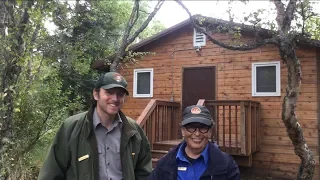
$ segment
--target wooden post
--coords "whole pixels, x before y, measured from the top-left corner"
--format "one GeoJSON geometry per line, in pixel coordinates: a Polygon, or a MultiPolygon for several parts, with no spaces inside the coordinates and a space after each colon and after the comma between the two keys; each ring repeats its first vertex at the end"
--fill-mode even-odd
{"type": "Polygon", "coordinates": [[[236,132],[235,137],[236,149],[236,153],[238,153],[238,114],[237,116],[238,112],[238,107],[236,104],[235,109],[235,122],[236,132]]]}
{"type": "Polygon", "coordinates": [[[240,104],[241,110],[240,121],[241,137],[241,154],[246,155],[247,155],[246,142],[246,126],[245,111],[245,107],[244,102],[241,102],[240,104]]]}
{"type": "Polygon", "coordinates": [[[204,106],[205,102],[205,99],[199,99],[197,103],[197,105],[204,106]]]}
{"type": "Polygon", "coordinates": [[[225,105],[223,105],[223,113],[222,111],[223,115],[223,118],[222,116],[223,122],[223,149],[224,151],[226,146],[225,143],[225,105]]]}
{"type": "Polygon", "coordinates": [[[250,155],[252,152],[252,105],[251,100],[248,104],[248,111],[247,116],[248,120],[247,121],[248,127],[247,131],[248,129],[248,138],[247,136],[248,142],[247,141],[248,145],[248,154],[250,155]]]}
{"type": "Polygon", "coordinates": [[[232,142],[231,138],[232,134],[232,130],[231,126],[232,128],[231,123],[231,107],[229,104],[229,153],[231,153],[232,147],[232,142]]]}
{"type": "Polygon", "coordinates": [[[154,111],[151,115],[151,121],[148,123],[151,123],[151,129],[152,127],[151,133],[152,131],[151,140],[151,149],[153,149],[153,145],[156,141],[156,132],[157,134],[156,129],[156,114],[154,111]]]}
{"type": "Polygon", "coordinates": [[[216,114],[216,138],[215,136],[218,146],[219,144],[219,107],[217,104],[216,109],[217,109],[216,114]]]}

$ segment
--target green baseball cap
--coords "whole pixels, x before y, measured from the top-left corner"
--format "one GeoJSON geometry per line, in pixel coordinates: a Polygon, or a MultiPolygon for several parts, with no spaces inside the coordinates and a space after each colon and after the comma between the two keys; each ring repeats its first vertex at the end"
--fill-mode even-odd
{"type": "Polygon", "coordinates": [[[190,123],[199,123],[203,124],[207,126],[212,126],[216,124],[214,123],[209,110],[204,106],[196,105],[192,105],[187,107],[186,107],[183,113],[181,125],[184,126],[190,123]]]}
{"type": "Polygon", "coordinates": [[[96,90],[98,88],[102,88],[107,90],[109,89],[118,87],[124,89],[126,94],[129,95],[129,93],[127,89],[126,90],[127,85],[127,81],[125,80],[123,76],[116,72],[108,72],[101,76],[100,77],[97,82],[95,86],[96,90]]]}

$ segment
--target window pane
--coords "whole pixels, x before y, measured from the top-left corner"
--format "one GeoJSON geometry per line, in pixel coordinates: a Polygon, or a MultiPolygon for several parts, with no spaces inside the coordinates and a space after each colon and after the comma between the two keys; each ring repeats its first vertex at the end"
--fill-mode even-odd
{"type": "Polygon", "coordinates": [[[137,74],[137,94],[150,94],[150,72],[140,72],[138,73],[137,74]]]}
{"type": "Polygon", "coordinates": [[[257,92],[276,92],[276,66],[265,66],[261,67],[257,67],[256,69],[257,79],[256,77],[257,83],[256,81],[257,87],[256,87],[257,92]]]}

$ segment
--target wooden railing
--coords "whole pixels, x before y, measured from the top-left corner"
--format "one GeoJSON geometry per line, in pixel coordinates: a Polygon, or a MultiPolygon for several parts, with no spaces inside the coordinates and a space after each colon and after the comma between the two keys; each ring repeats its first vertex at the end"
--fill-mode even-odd
{"type": "Polygon", "coordinates": [[[248,156],[255,152],[259,150],[260,146],[261,139],[260,122],[260,103],[252,101],[232,100],[208,100],[200,99],[197,104],[206,106],[210,111],[213,118],[216,124],[213,130],[211,139],[217,142],[222,150],[232,155],[237,155],[248,156]]]}
{"type": "Polygon", "coordinates": [[[156,142],[176,139],[178,138],[179,130],[180,114],[180,103],[154,99],[151,99],[150,101],[142,113],[137,119],[137,123],[142,127],[148,138],[151,146],[156,142]]]}

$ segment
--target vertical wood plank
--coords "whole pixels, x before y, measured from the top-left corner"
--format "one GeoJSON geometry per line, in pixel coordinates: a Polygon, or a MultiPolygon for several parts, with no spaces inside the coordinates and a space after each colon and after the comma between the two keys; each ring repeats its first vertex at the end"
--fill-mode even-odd
{"type": "Polygon", "coordinates": [[[169,140],[169,131],[170,129],[168,127],[169,123],[168,116],[168,106],[164,106],[164,113],[165,121],[165,125],[166,129],[165,127],[166,131],[166,140],[169,140]]]}
{"type": "Polygon", "coordinates": [[[241,154],[245,155],[247,154],[246,145],[246,126],[245,111],[245,107],[244,102],[241,102],[240,108],[241,112],[240,120],[241,142],[241,154]]]}
{"type": "Polygon", "coordinates": [[[236,130],[235,134],[236,132],[235,137],[236,149],[236,153],[238,153],[238,117],[237,119],[238,113],[238,106],[235,106],[235,120],[236,130]]]}
{"type": "Polygon", "coordinates": [[[257,114],[258,128],[257,132],[258,136],[257,139],[258,137],[257,149],[260,149],[261,139],[261,117],[260,115],[261,111],[261,107],[259,102],[258,107],[257,114]]]}
{"type": "Polygon", "coordinates": [[[153,148],[153,145],[156,141],[156,132],[157,134],[156,127],[156,122],[157,118],[155,110],[152,114],[152,121],[150,122],[151,124],[152,129],[151,144],[151,148],[153,148]]]}
{"type": "MultiPolygon", "coordinates": [[[[155,110],[156,116],[156,129],[160,130],[158,129],[160,129],[159,124],[159,106],[157,105],[155,110]]],[[[160,131],[156,131],[156,141],[159,141],[160,137],[159,137],[161,132],[160,131]]]]}
{"type": "Polygon", "coordinates": [[[167,115],[168,121],[168,134],[169,140],[172,140],[172,126],[173,122],[172,115],[173,107],[168,107],[167,115]]]}
{"type": "Polygon", "coordinates": [[[229,153],[231,153],[232,145],[231,136],[232,136],[231,121],[231,107],[229,104],[229,153]]]}
{"type": "Polygon", "coordinates": [[[225,147],[225,105],[223,105],[223,147],[225,150],[226,145],[225,147]]]}
{"type": "Polygon", "coordinates": [[[219,139],[219,128],[220,130],[219,123],[219,108],[221,107],[217,106],[216,105],[217,113],[216,118],[217,116],[216,123],[216,128],[215,126],[216,130],[217,134],[216,132],[216,138],[217,144],[220,144],[219,139]]]}
{"type": "MultiPolygon", "coordinates": [[[[211,116],[214,121],[216,121],[216,114],[213,113],[217,112],[213,109],[216,107],[212,106],[209,106],[207,107],[211,113],[211,116]]],[[[211,133],[211,137],[210,137],[212,142],[214,142],[216,135],[216,126],[214,126],[213,128],[212,126],[211,133]]]]}
{"type": "Polygon", "coordinates": [[[251,154],[252,150],[252,115],[251,111],[252,113],[251,107],[252,109],[252,105],[251,102],[249,102],[248,107],[248,111],[247,115],[248,119],[247,124],[248,122],[248,143],[247,141],[248,145],[248,154],[251,154]]]}
{"type": "Polygon", "coordinates": [[[253,150],[256,151],[257,149],[257,107],[256,103],[253,103],[254,112],[252,113],[253,115],[253,124],[254,122],[253,129],[253,139],[254,137],[253,144],[253,150]]]}

